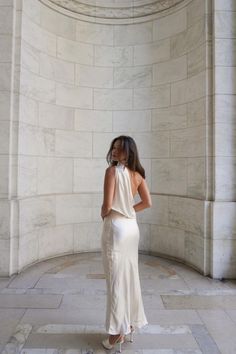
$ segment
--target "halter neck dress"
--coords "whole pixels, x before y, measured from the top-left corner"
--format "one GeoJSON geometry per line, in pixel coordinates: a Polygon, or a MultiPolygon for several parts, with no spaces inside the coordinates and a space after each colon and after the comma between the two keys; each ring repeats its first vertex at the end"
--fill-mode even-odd
{"type": "Polygon", "coordinates": [[[130,325],[140,328],[148,323],[145,315],[141,293],[140,282],[138,268],[138,259],[139,229],[136,219],[136,213],[133,207],[133,198],[130,177],[128,169],[122,165],[118,164],[115,168],[115,191],[112,206],[112,210],[104,220],[102,236],[102,256],[107,288],[106,325],[106,331],[110,334],[120,334],[124,335],[130,333],[130,325]]]}

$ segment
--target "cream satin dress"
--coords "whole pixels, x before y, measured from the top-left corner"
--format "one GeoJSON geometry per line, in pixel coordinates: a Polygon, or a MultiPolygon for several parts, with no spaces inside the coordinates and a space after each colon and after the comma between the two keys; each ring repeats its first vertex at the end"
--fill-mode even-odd
{"type": "Polygon", "coordinates": [[[106,278],[107,290],[106,325],[106,331],[110,334],[120,334],[124,335],[130,333],[130,325],[139,328],[147,324],[147,320],[144,311],[141,293],[138,265],[139,228],[136,219],[136,213],[133,207],[134,202],[132,192],[129,171],[124,165],[118,164],[115,168],[115,192],[111,212],[104,220],[102,236],[102,256],[104,269],[106,278]]]}

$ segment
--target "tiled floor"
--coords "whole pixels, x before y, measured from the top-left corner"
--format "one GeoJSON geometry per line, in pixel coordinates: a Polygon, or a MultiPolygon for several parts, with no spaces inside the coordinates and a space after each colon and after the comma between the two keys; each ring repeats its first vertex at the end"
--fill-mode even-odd
{"type": "MultiPolygon", "coordinates": [[[[90,354],[115,353],[116,348],[108,352],[102,348],[100,342],[105,336],[104,324],[105,316],[106,288],[100,253],[86,253],[55,258],[30,267],[19,275],[8,278],[0,278],[0,354],[90,354]]],[[[202,276],[190,268],[176,262],[146,255],[139,255],[139,267],[143,298],[146,313],[149,323],[146,327],[136,333],[134,343],[130,343],[127,338],[122,351],[125,354],[236,354],[236,281],[218,281],[202,276]]]]}

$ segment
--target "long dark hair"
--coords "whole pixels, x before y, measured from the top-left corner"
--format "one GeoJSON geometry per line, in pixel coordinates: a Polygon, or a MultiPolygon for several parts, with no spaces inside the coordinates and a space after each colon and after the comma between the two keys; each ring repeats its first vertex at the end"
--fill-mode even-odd
{"type": "Polygon", "coordinates": [[[129,136],[122,135],[113,139],[111,143],[110,148],[108,152],[106,157],[108,164],[112,166],[117,165],[118,162],[112,160],[112,150],[114,145],[116,141],[120,141],[122,151],[125,153],[126,157],[126,165],[131,171],[135,171],[139,172],[142,177],[145,178],[145,171],[141,164],[139,160],[138,152],[136,144],[133,138],[129,136]]]}

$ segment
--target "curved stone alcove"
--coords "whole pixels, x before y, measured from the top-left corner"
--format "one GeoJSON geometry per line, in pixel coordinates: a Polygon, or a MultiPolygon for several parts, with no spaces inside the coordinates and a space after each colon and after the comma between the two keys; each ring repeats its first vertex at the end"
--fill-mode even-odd
{"type": "Polygon", "coordinates": [[[14,211],[12,218],[14,226],[13,243],[7,265],[1,274],[18,272],[33,263],[58,255],[100,250],[101,219],[100,214],[104,170],[106,166],[105,157],[110,142],[116,135],[127,134],[133,136],[138,145],[152,195],[153,207],[138,215],[141,232],[140,251],[174,258],[190,265],[206,275],[211,273],[211,214],[212,183],[211,42],[210,7],[208,2],[195,0],[150,1],[146,0],[128,1],[99,1],[101,13],[93,18],[92,11],[97,10],[97,2],[92,0],[88,2],[56,0],[35,0],[33,6],[30,0],[24,0],[21,8],[17,9],[20,22],[20,73],[16,70],[18,88],[17,135],[17,170],[13,170],[15,180],[14,211]],[[133,17],[127,15],[131,9],[133,17]],[[156,12],[150,11],[155,6],[156,12]]]}

